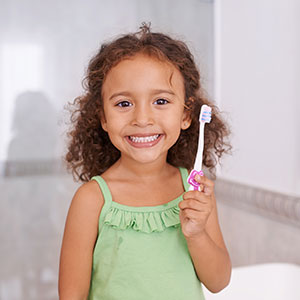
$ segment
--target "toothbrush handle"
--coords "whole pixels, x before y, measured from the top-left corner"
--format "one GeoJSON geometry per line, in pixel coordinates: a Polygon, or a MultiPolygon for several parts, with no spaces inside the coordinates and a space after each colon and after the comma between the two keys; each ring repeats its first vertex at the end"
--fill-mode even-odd
{"type": "Polygon", "coordinates": [[[198,174],[201,176],[203,176],[202,167],[202,162],[204,143],[204,129],[205,123],[200,122],[200,125],[198,141],[198,148],[196,158],[194,165],[194,169],[191,172],[188,178],[188,183],[190,184],[189,191],[194,190],[199,190],[199,183],[195,181],[194,177],[198,174]]]}
{"type": "Polygon", "coordinates": [[[198,171],[202,170],[202,161],[203,157],[204,139],[204,129],[205,123],[200,122],[199,136],[198,139],[198,148],[196,158],[194,165],[194,169],[198,170],[198,171]]]}

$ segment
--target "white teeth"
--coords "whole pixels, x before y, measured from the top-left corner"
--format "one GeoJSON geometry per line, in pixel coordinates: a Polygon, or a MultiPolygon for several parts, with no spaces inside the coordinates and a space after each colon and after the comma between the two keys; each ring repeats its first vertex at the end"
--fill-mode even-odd
{"type": "Polygon", "coordinates": [[[155,140],[159,137],[159,134],[156,135],[144,137],[141,137],[129,136],[130,140],[131,140],[136,143],[144,143],[151,142],[155,140]]]}

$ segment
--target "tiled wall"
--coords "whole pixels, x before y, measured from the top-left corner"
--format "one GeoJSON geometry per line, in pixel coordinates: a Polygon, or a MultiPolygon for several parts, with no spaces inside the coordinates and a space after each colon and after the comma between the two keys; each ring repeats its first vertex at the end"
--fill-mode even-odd
{"type": "Polygon", "coordinates": [[[300,264],[300,198],[272,192],[250,186],[243,185],[233,182],[219,180],[216,185],[216,190],[220,222],[226,243],[230,253],[232,261],[234,267],[253,264],[271,262],[283,262],[300,264]]]}
{"type": "Polygon", "coordinates": [[[10,177],[0,180],[0,189],[1,193],[0,210],[1,214],[0,223],[0,267],[0,300],[53,300],[58,299],[57,290],[57,282],[59,255],[61,242],[67,210],[76,186],[71,177],[62,175],[53,176],[41,175],[42,176],[10,177]]]}

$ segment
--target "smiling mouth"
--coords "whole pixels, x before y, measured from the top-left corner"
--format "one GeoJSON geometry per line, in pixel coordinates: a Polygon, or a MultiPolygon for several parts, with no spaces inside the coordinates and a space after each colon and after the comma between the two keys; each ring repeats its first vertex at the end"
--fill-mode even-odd
{"type": "Polygon", "coordinates": [[[152,142],[158,139],[161,135],[159,134],[154,134],[156,135],[146,136],[128,136],[129,140],[135,143],[147,143],[152,142]]]}
{"type": "Polygon", "coordinates": [[[136,135],[126,136],[126,139],[130,145],[136,148],[150,148],[154,146],[159,143],[162,138],[163,138],[164,134],[152,134],[154,135],[150,135],[144,136],[146,135],[140,136],[142,135],[134,136],[136,135]]]}

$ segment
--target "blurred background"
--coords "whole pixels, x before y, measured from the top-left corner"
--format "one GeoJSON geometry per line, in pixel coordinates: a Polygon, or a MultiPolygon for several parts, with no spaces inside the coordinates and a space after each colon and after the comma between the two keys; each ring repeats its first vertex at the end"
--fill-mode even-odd
{"type": "Polygon", "coordinates": [[[216,101],[232,129],[233,154],[222,161],[216,186],[220,222],[234,267],[269,262],[287,262],[300,265],[300,98],[300,2],[296,0],[242,0],[203,1],[199,0],[110,0],[63,0],[42,1],[34,0],[0,0],[0,247],[0,300],[16,300],[57,299],[57,281],[60,246],[68,207],[78,185],[66,171],[62,163],[62,157],[66,150],[66,134],[69,115],[65,108],[66,104],[82,93],[81,82],[89,60],[104,41],[123,33],[136,31],[143,21],[152,22],[152,31],[162,31],[185,41],[192,51],[199,66],[203,84],[211,100],[216,101]]]}

